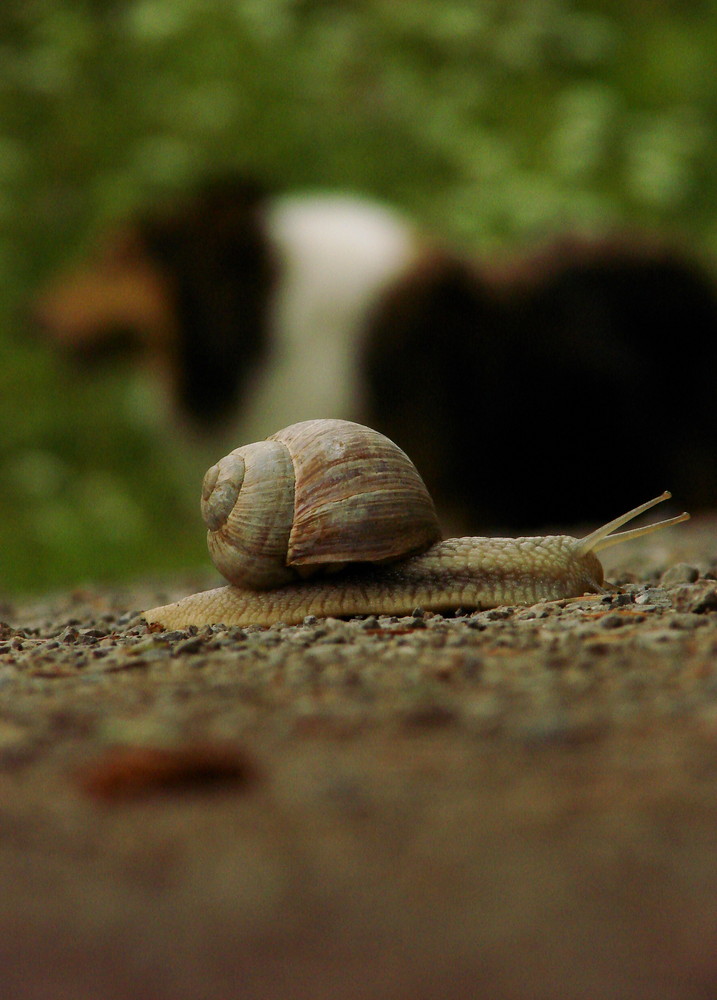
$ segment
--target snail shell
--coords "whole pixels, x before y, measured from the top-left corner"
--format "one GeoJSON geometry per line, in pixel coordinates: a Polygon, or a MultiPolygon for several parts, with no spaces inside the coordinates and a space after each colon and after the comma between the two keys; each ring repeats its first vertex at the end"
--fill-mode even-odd
{"type": "Polygon", "coordinates": [[[359,424],[343,420],[319,419],[294,424],[259,442],[236,449],[207,471],[202,488],[202,513],[208,529],[208,545],[214,563],[225,578],[237,586],[258,590],[274,588],[317,573],[335,572],[350,563],[385,563],[425,550],[442,537],[434,505],[420,475],[407,455],[388,438],[359,424]]]}

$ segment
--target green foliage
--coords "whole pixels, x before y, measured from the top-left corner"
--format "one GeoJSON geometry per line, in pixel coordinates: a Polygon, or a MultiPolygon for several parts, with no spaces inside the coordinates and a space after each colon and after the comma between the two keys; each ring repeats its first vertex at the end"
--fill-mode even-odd
{"type": "Polygon", "coordinates": [[[87,379],[60,365],[41,344],[27,341],[22,315],[34,287],[84,245],[105,222],[206,175],[241,168],[281,187],[344,188],[372,194],[404,207],[436,233],[487,254],[568,226],[592,230],[629,222],[676,233],[709,254],[717,251],[714,184],[717,12],[714,2],[611,0],[243,0],[5,0],[0,18],[0,590],[11,592],[187,565],[203,558],[202,533],[195,515],[198,470],[183,484],[184,463],[157,439],[139,384],[120,372],[87,379]]]}

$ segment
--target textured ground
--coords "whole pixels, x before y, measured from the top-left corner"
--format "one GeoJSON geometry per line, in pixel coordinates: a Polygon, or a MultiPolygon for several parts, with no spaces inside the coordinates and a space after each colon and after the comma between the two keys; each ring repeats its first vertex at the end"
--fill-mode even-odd
{"type": "Polygon", "coordinates": [[[717,988],[717,524],[703,520],[615,551],[613,577],[628,581],[617,595],[444,618],[437,616],[318,622],[290,628],[154,632],[133,619],[134,611],[180,595],[147,586],[124,592],[81,592],[0,611],[0,744],[0,996],[11,998],[319,998],[591,998],[713,1000],[717,988]]]}

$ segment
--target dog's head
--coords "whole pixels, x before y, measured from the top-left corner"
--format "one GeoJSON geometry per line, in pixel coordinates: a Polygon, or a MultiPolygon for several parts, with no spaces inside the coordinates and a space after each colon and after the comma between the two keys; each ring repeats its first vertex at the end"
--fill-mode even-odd
{"type": "Polygon", "coordinates": [[[267,340],[267,304],[275,276],[275,264],[262,220],[264,194],[253,185],[242,181],[214,183],[182,203],[141,217],[104,235],[82,263],[56,278],[38,295],[32,309],[33,320],[49,340],[84,364],[125,355],[147,361],[167,384],[173,400],[197,427],[217,424],[232,411],[244,383],[258,363],[267,340]]]}

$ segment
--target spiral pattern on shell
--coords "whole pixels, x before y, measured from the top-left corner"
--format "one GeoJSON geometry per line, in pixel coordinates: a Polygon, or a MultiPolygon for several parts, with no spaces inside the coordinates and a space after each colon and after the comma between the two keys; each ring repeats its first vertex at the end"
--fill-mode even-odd
{"type": "Polygon", "coordinates": [[[202,513],[208,529],[208,546],[216,567],[233,584],[258,590],[273,588],[319,572],[333,572],[351,563],[385,563],[425,550],[442,537],[434,506],[420,475],[407,455],[386,436],[350,421],[321,419],[295,423],[260,442],[237,448],[206,472],[202,493],[202,513]]]}

